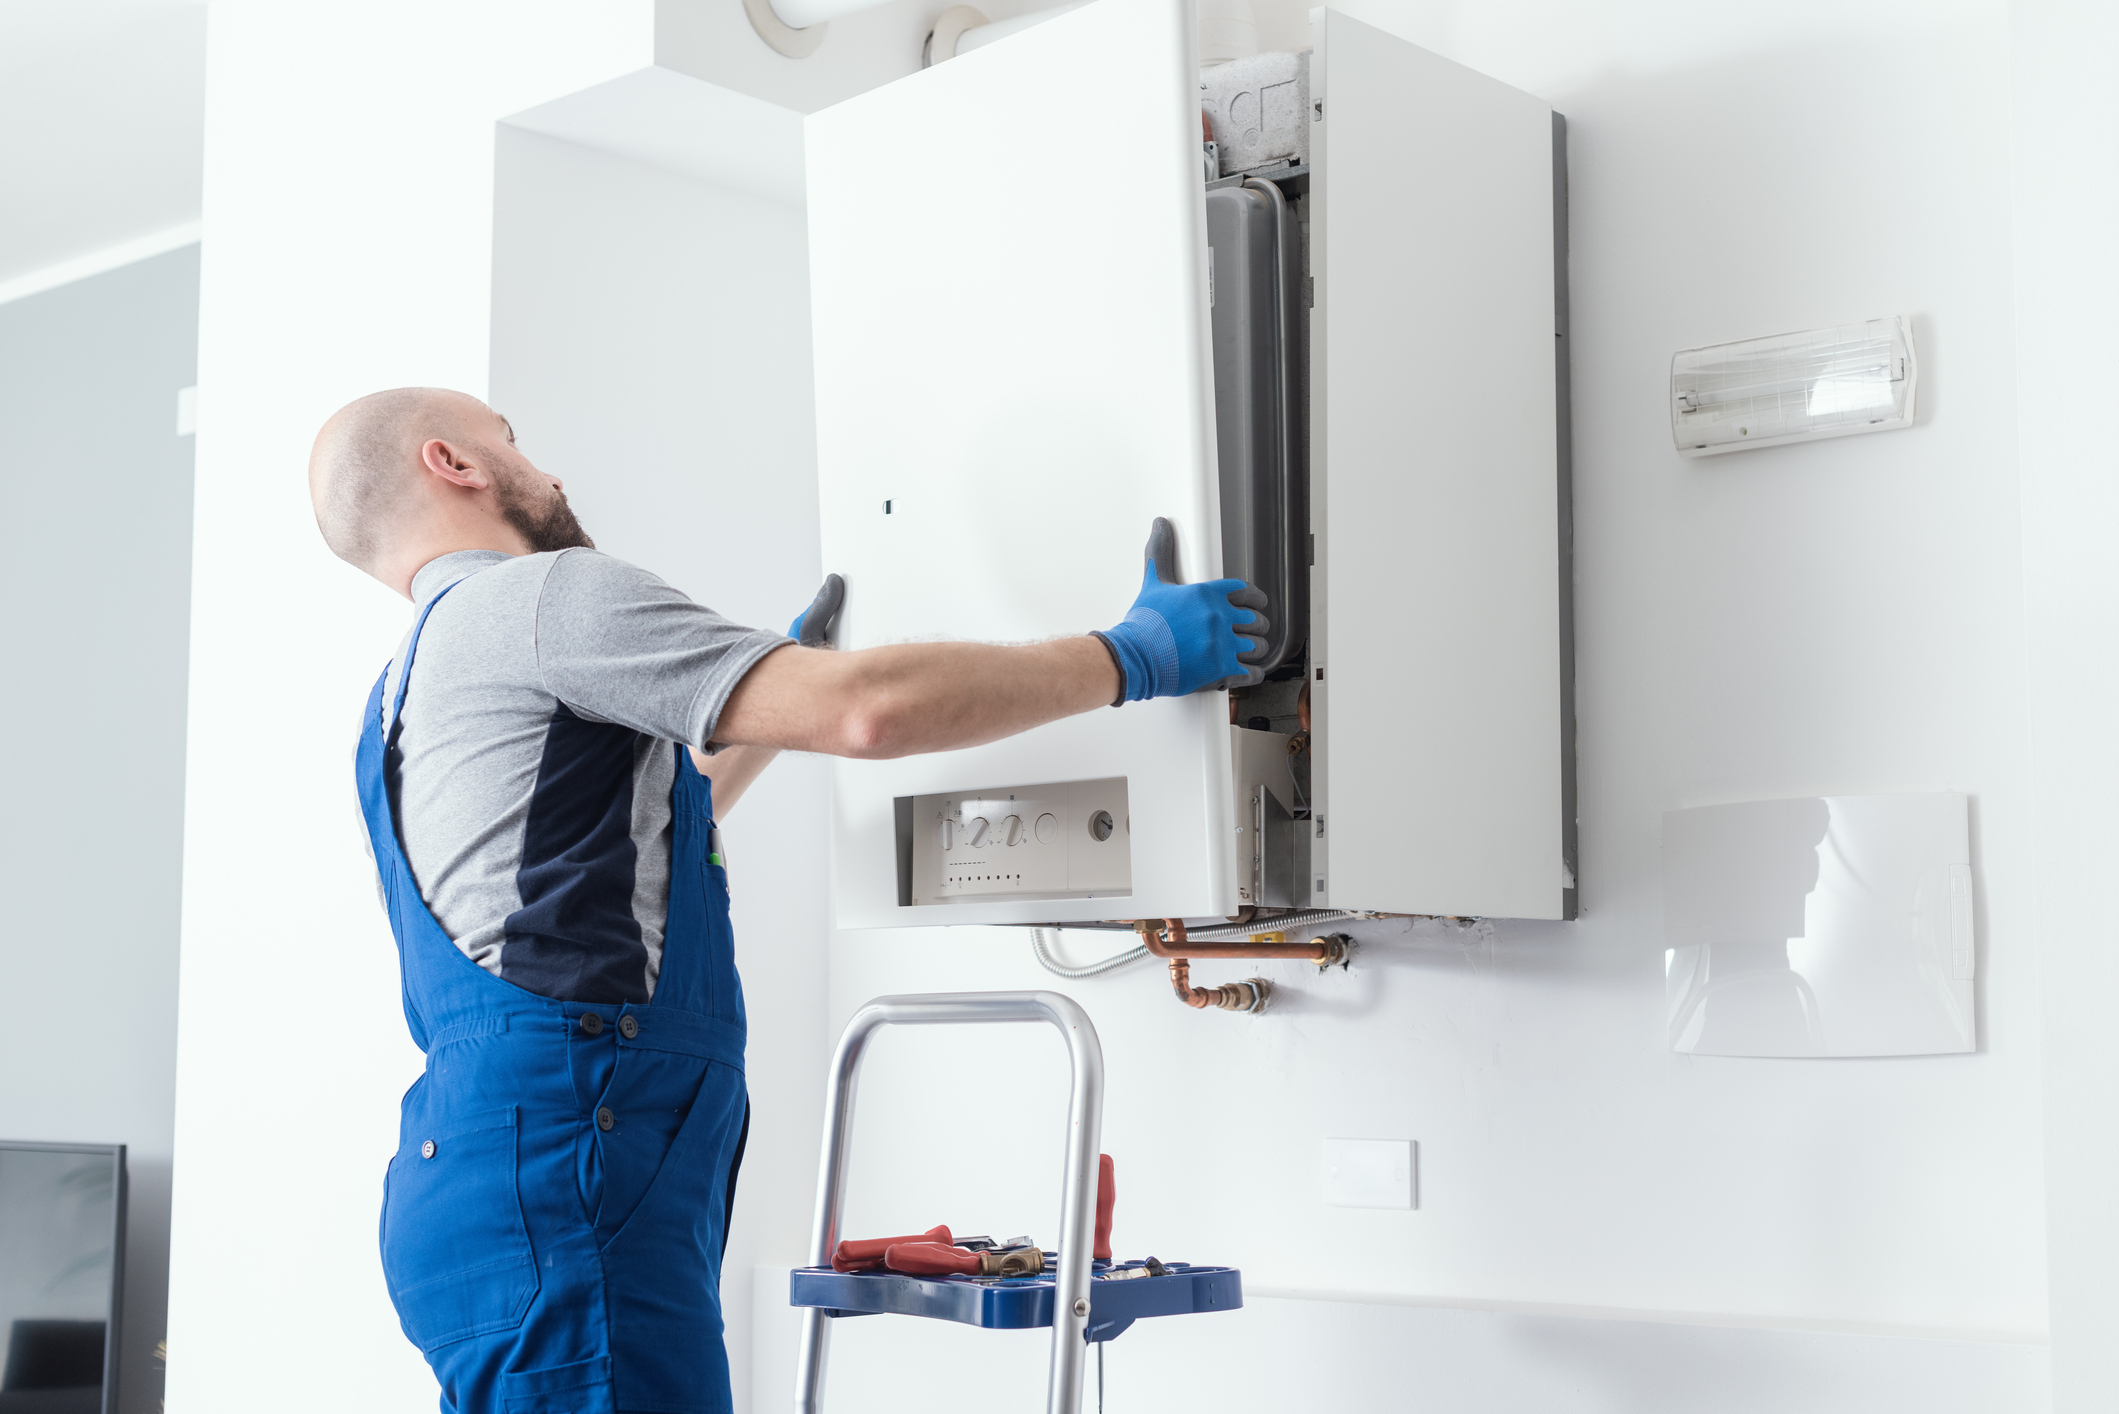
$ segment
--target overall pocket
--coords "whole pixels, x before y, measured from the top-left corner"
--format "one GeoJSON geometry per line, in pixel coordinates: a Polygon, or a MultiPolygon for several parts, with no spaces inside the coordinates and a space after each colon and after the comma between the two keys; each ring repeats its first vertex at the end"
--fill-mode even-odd
{"type": "Polygon", "coordinates": [[[502,1374],[499,1385],[507,1414],[615,1414],[610,1357],[604,1356],[565,1366],[502,1374]]]}
{"type": "Polygon", "coordinates": [[[425,1353],[452,1342],[519,1326],[540,1286],[521,1208],[517,1184],[517,1111],[511,1107],[468,1116],[446,1130],[431,1134],[406,1133],[388,1174],[381,1237],[383,1271],[406,1336],[425,1353]]]}

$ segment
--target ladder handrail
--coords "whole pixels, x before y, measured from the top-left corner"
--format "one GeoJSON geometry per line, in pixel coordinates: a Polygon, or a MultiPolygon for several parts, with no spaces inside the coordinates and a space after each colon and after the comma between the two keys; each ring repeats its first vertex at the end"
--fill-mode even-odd
{"type": "MultiPolygon", "coordinates": [[[[862,1058],[873,1033],[887,1025],[1047,1022],[1060,1031],[1067,1044],[1072,1075],[1056,1285],[1047,1414],[1078,1414],[1085,1361],[1093,1221],[1104,1077],[1101,1047],[1094,1026],[1080,1006],[1063,994],[1041,991],[910,994],[875,998],[854,1014],[839,1042],[829,1076],[810,1264],[828,1265],[837,1242],[850,1149],[854,1097],[862,1058]]],[[[810,1307],[804,1313],[795,1400],[797,1414],[822,1414],[825,1365],[828,1355],[831,1315],[810,1307]]]]}

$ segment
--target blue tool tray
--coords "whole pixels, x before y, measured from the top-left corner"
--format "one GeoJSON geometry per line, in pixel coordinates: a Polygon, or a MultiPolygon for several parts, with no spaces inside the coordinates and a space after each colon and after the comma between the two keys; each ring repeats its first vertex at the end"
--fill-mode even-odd
{"type": "MultiPolygon", "coordinates": [[[[1047,1274],[1030,1277],[911,1276],[884,1271],[838,1273],[828,1267],[802,1267],[791,1272],[791,1306],[820,1308],[835,1316],[893,1313],[949,1320],[989,1329],[1045,1328],[1053,1325],[1056,1254],[1047,1252],[1047,1274]]],[[[1142,1267],[1143,1262],[1095,1263],[1090,1288],[1091,1309],[1085,1338],[1092,1343],[1112,1340],[1141,1318],[1237,1309],[1243,1305],[1240,1271],[1232,1268],[1167,1262],[1165,1275],[1117,1280],[1101,1279],[1103,1272],[1142,1267]]]]}

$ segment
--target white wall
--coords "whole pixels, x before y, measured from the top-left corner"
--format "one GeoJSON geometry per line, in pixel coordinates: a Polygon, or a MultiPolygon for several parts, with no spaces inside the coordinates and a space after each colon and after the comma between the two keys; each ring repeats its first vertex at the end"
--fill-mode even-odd
{"type": "MultiPolygon", "coordinates": [[[[566,481],[569,498],[601,549],[636,562],[740,622],[780,629],[807,605],[819,582],[805,237],[801,210],[504,125],[498,136],[491,399],[511,418],[525,453],[566,481]]],[[[791,756],[776,763],[724,821],[736,939],[750,1022],[747,1072],[754,1110],[722,1286],[737,1407],[750,1408],[751,1276],[757,1262],[801,1260],[819,1136],[813,1115],[828,1055],[824,1008],[826,780],[821,759],[791,756]]]]}
{"type": "Polygon", "coordinates": [[[2030,0],[2011,5],[2019,371],[2033,767],[2039,810],[2035,833],[2048,1087],[2046,1162],[2051,1239],[2055,1406],[2068,1414],[2110,1408],[2119,1385],[2118,1222],[2111,1199],[2119,1172],[2119,1035],[2106,1004],[2119,989],[2119,951],[2105,886],[2118,843],[2111,802],[2119,784],[2115,642],[2119,642],[2119,559],[2112,554],[2112,528],[2119,520],[2119,457],[2108,431],[2119,367],[2109,332],[2119,321],[2119,142],[2119,88],[2110,79],[2119,62],[2119,10],[2107,3],[2030,0]]]}
{"type": "MultiPolygon", "coordinates": [[[[1440,1408],[1748,1408],[1729,1389],[1784,1386],[1780,1407],[2042,1409],[2048,1317],[2041,1017],[2064,1023],[2084,1071],[2052,1088],[2059,1227],[2052,1321],[2097,1336],[2110,1054],[2094,1033],[2097,986],[2041,1003],[2030,913],[2032,852],[2095,841],[2103,762],[2105,583],[2070,572],[2096,560],[2098,445],[2042,447],[2043,501],[2018,539],[2017,273],[2044,292],[2021,326],[2044,335],[2071,294],[2108,298],[2100,225],[2012,265],[2011,228],[2110,215],[2070,193],[2071,161],[2009,166],[2010,43],[2032,34],[2013,79],[2048,151],[2073,153],[2088,122],[2053,93],[2104,54],[2058,0],[1957,0],[1707,7],[1649,0],[1349,3],[1349,12],[1550,99],[1572,119],[1583,917],[1577,925],[1373,926],[1351,974],[1269,964],[1285,1001],[1264,1020],[1185,1013],[1149,969],[1068,987],[1034,969],[1018,932],[839,936],[830,947],[829,1032],[869,995],[904,989],[1055,985],[1080,997],[1102,1028],[1112,1083],[1106,1146],[1120,1161],[1119,1246],[1245,1267],[1253,1314],[1138,1328],[1115,1348],[1137,1391],[1193,1401],[1143,1365],[1210,1371],[1227,1408],[1388,1404],[1412,1389],[1440,1408]],[[1657,827],[1663,809],[1764,795],[1944,787],[1975,795],[1982,1049],[1971,1057],[1838,1063],[1677,1058],[1662,1043],[1657,827]],[[1686,464],[1668,446],[1663,381],[1675,348],[1894,311],[1914,313],[1927,388],[1915,430],[1686,464]],[[1315,1197],[1320,1140],[1338,1133],[1421,1140],[1422,1210],[1404,1215],[1324,1209],[1315,1197]],[[2058,794],[2034,834],[2033,743],[2058,794]],[[2025,559],[2037,591],[2031,655],[2023,631],[2025,559]],[[2019,679],[2027,665],[2048,720],[2027,718],[2019,679]]],[[[573,238],[668,256],[663,234],[576,221],[487,246],[492,119],[644,64],[638,6],[601,25],[574,7],[382,6],[353,21],[242,3],[218,9],[213,31],[176,1258],[177,1409],[279,1408],[294,1388],[315,1408],[367,1408],[426,1396],[424,1372],[388,1317],[369,1237],[397,1090],[418,1064],[396,1018],[394,963],[351,829],[341,729],[399,627],[403,608],[325,557],[308,524],[298,469],[316,422],[346,396],[401,381],[485,388],[486,349],[531,328],[671,338],[655,293],[567,254],[573,238]],[[573,264],[572,282],[486,304],[507,273],[573,264]],[[428,43],[394,45],[417,11],[428,43]]],[[[775,519],[733,580],[687,516],[594,489],[617,448],[640,486],[704,485],[769,518],[798,515],[794,453],[746,420],[741,445],[780,479],[729,486],[657,398],[745,370],[710,341],[676,352],[669,383],[614,384],[589,346],[548,368],[493,358],[514,415],[606,541],[741,617],[791,617],[819,570],[791,519],[775,519]]],[[[850,1224],[1049,1232],[1057,1198],[1058,1050],[1033,1033],[887,1037],[866,1084],[850,1224]]],[[[734,1267],[800,1253],[819,1080],[818,988],[801,959],[816,890],[749,891],[738,874],[760,1122],[734,1267]]],[[[839,1407],[905,1407],[942,1359],[1001,1360],[1009,1343],[902,1322],[851,1322],[840,1334],[839,1407]]],[[[714,222],[733,200],[511,139],[508,158],[639,204],[731,258],[789,271],[714,222]]],[[[655,52],[797,109],[820,87],[737,31],[695,45],[668,0],[655,52]]],[[[2102,949],[2094,889],[2052,870],[2039,881],[2051,955],[2082,962],[2102,949]]],[[[785,762],[735,827],[801,846],[815,766],[785,762]]],[[[756,1408],[785,1407],[786,1336],[770,1275],[753,1289],[756,1408]]],[[[924,17],[894,5],[877,62],[847,57],[827,88],[909,70],[924,17]]],[[[2102,395],[2059,340],[2039,352],[2037,407],[2102,395]]],[[[724,299],[735,323],[772,304],[707,267],[672,308],[724,299]]],[[[2085,1355],[2061,1398],[2094,1408],[2119,1381],[2085,1355]]],[[[1300,10],[1265,5],[1268,39],[1303,43],[1300,10]]]]}
{"type": "MultiPolygon", "coordinates": [[[[1271,965],[1287,1004],[1263,1021],[1182,1012],[1147,969],[1071,986],[1043,977],[1015,933],[841,934],[831,960],[833,1022],[886,991],[1056,984],[1097,1018],[1112,1071],[1105,1146],[1119,1159],[1121,1248],[1241,1265],[1253,1293],[1478,1303],[1836,1333],[1921,1333],[2014,1369],[2047,1332],[2038,968],[2032,925],[2009,201],[2007,15],[2001,4],[1711,7],[1617,3],[1350,4],[1347,11],[1552,100],[1571,120],[1583,920],[1573,925],[1370,925],[1353,973],[1311,978],[1302,964],[1271,965]],[[1972,792],[1980,910],[1980,1053],[1960,1058],[1811,1063],[1680,1058],[1663,1039],[1658,826],[1667,808],[1826,791],[1972,792]],[[1669,354],[1682,347],[1901,311],[1914,314],[1926,386],[1915,430],[1688,464],[1671,450],[1665,403],[1669,354]],[[1409,1215],[1328,1209],[1318,1199],[1321,1140],[1333,1134],[1419,1139],[1423,1206],[1409,1215]]],[[[1057,1197],[1058,1059],[1043,1038],[919,1035],[878,1046],[866,1084],[850,1229],[1050,1230],[1057,1197]],[[966,1115],[1009,1136],[1007,1145],[943,1140],[966,1115]]],[[[842,1378],[863,1381],[862,1408],[908,1407],[890,1377],[938,1360],[947,1332],[873,1333],[855,1321],[841,1334],[842,1378]]],[[[1322,1321],[1318,1345],[1255,1352],[1259,1373],[1228,1391],[1229,1408],[1275,1407],[1270,1390],[1296,1360],[1386,1371],[1399,1357],[1322,1321]]],[[[1652,1390],[1667,1343],[1611,1347],[1611,1378],[1652,1390]]],[[[1170,1330],[1152,1338],[1189,1362],[1224,1337],[1170,1330]]],[[[2041,1407],[2036,1378],[1987,1408],[2041,1407]]],[[[1758,1335],[1754,1358],[1796,1360],[1781,1335],[1758,1335]]],[[[1272,8],[1264,22],[1302,43],[1300,16],[1272,8]]],[[[1194,972],[1216,982],[1249,969],[1208,963],[1194,972]]],[[[1435,1407],[1487,1408],[1467,1393],[1435,1407]]]]}
{"type": "Polygon", "coordinates": [[[127,1145],[130,1189],[120,1383],[124,1414],[155,1411],[162,1380],[152,1352],[165,1333],[174,1075],[192,459],[191,439],[176,435],[176,391],[195,380],[199,253],[196,245],[0,306],[0,484],[14,532],[0,564],[0,660],[8,663],[8,690],[0,694],[0,732],[10,744],[5,810],[0,810],[0,991],[8,1016],[0,1031],[0,1138],[127,1145]]]}
{"type": "MultiPolygon", "coordinates": [[[[0,190],[7,193],[7,217],[0,225],[0,291],[27,283],[50,288],[52,270],[100,255],[106,271],[123,262],[109,253],[198,221],[200,195],[207,11],[205,0],[89,0],[85,3],[32,3],[0,8],[0,135],[0,190]]],[[[135,259],[197,241],[195,228],[188,239],[132,251],[135,259]]]]}
{"type": "MultiPolygon", "coordinates": [[[[808,108],[914,69],[928,18],[909,0],[834,33],[826,66],[803,68],[764,49],[733,6],[702,21],[691,4],[391,0],[358,6],[284,6],[264,0],[216,0],[209,28],[197,510],[174,1235],[171,1407],[174,1411],[406,1408],[432,1400],[432,1380],[391,1314],[373,1245],[381,1176],[395,1142],[396,1100],[421,1063],[399,1016],[396,961],[355,827],[348,758],[359,702],[402,631],[405,605],[326,554],[315,532],[301,472],[314,431],[344,401],[381,387],[432,383],[486,394],[490,359],[504,380],[524,373],[494,346],[537,322],[610,316],[606,334],[670,328],[657,290],[633,306],[593,310],[595,283],[515,292],[496,308],[496,256],[535,263],[555,253],[524,229],[495,231],[496,121],[629,76],[660,82],[690,63],[751,98],[808,108]]],[[[806,604],[818,577],[807,413],[750,398],[762,419],[719,465],[783,472],[718,481],[723,501],[770,523],[720,534],[681,515],[685,466],[650,466],[640,500],[597,490],[593,470],[580,476],[575,499],[615,551],[633,554],[737,616],[782,625],[806,604]]],[[[752,1082],[760,1099],[733,1263],[739,1344],[751,1264],[799,1255],[815,1123],[774,1087],[814,1094],[823,997],[815,949],[822,889],[768,890],[771,853],[761,850],[759,888],[738,880],[736,905],[753,1008],[752,1082]]],[[[703,249],[722,239],[738,277],[692,290],[739,312],[773,307],[772,346],[696,344],[639,387],[594,381],[605,359],[583,347],[565,394],[513,383],[531,402],[508,410],[558,465],[616,468],[581,436],[621,414],[642,419],[625,449],[644,458],[726,439],[684,377],[728,375],[731,403],[807,360],[800,312],[747,280],[742,261],[772,262],[757,229],[699,232],[703,249]]],[[[730,840],[796,835],[821,778],[814,763],[784,762],[738,820],[730,840]]],[[[655,209],[676,223],[723,218],[671,187],[655,209]]],[[[800,220],[777,212],[782,274],[800,268],[800,220]]],[[[633,135],[647,151],[671,146],[660,132],[633,135]]],[[[675,229],[639,233],[667,251],[675,229]]]]}
{"type": "Polygon", "coordinates": [[[171,1290],[169,1405],[174,1414],[399,1409],[431,1405],[435,1386],[416,1350],[400,1335],[381,1277],[374,1239],[384,1166],[395,1147],[398,1097],[421,1066],[401,1016],[396,956],[357,829],[349,759],[361,701],[403,630],[407,605],[327,554],[315,530],[303,473],[313,433],[336,406],[377,388],[429,383],[485,393],[490,335],[494,122],[504,115],[647,65],[653,37],[647,0],[581,5],[554,0],[390,0],[351,7],[226,0],[210,16],[199,369],[200,389],[171,1290]]]}

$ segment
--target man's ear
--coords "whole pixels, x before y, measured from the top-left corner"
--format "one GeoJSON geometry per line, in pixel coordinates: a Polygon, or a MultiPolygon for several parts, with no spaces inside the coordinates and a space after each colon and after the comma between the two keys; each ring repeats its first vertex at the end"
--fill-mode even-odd
{"type": "Polygon", "coordinates": [[[491,476],[462,450],[442,439],[429,439],[420,447],[420,456],[425,471],[455,486],[473,490],[489,489],[493,484],[491,476]]]}

